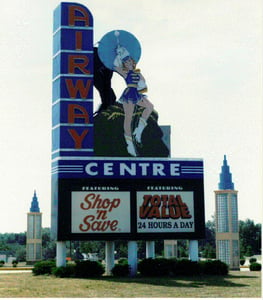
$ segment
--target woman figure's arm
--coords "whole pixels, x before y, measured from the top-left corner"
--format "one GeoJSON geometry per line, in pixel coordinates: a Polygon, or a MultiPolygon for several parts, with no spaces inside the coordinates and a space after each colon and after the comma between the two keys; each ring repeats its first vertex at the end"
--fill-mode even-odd
{"type": "Polygon", "coordinates": [[[126,78],[127,76],[127,72],[124,71],[123,68],[119,67],[116,67],[115,65],[114,70],[118,73],[123,77],[126,78]]]}

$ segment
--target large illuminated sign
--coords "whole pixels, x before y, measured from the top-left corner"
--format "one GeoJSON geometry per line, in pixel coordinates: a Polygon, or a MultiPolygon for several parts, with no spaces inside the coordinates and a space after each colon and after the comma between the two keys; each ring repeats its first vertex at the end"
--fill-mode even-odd
{"type": "MultiPolygon", "coordinates": [[[[53,237],[59,241],[76,240],[109,240],[122,239],[131,240],[150,239],[196,239],[204,237],[204,202],[203,179],[203,161],[199,159],[179,159],[167,158],[169,151],[161,139],[162,132],[157,123],[157,114],[153,112],[147,120],[147,125],[141,138],[144,147],[138,146],[136,156],[129,156],[123,133],[123,128],[117,124],[123,124],[124,117],[123,108],[120,102],[109,115],[105,114],[97,119],[96,133],[94,132],[93,107],[94,60],[93,49],[93,17],[87,8],[79,4],[67,2],[59,5],[54,12],[53,53],[52,131],[52,203],[51,224],[53,237]],[[110,141],[116,155],[112,157],[105,156],[100,148],[110,149],[104,146],[110,141]],[[116,126],[118,131],[116,135],[110,130],[116,126]],[[122,142],[122,152],[115,151],[122,142]],[[100,136],[99,142],[96,138],[96,134],[100,136]],[[146,150],[154,148],[155,152],[146,150]],[[159,143],[155,143],[158,136],[159,143]]],[[[113,34],[114,40],[120,41],[127,34],[122,31],[113,34]]],[[[137,109],[137,114],[144,110],[137,109]]]]}

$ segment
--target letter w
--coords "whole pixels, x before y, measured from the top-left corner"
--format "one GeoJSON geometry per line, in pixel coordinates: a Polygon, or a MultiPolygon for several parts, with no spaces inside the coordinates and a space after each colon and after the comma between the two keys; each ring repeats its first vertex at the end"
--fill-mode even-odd
{"type": "Polygon", "coordinates": [[[77,98],[78,92],[79,92],[81,98],[84,99],[88,97],[88,94],[91,87],[91,80],[87,80],[87,82],[85,86],[84,83],[82,79],[77,79],[75,84],[74,84],[72,79],[65,79],[67,88],[70,98],[77,98]]]}

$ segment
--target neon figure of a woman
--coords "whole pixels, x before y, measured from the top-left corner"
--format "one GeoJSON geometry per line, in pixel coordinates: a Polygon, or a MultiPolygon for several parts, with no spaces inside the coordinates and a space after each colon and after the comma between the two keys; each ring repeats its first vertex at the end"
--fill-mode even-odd
{"type": "Polygon", "coordinates": [[[124,135],[127,145],[127,150],[129,154],[133,156],[137,156],[135,147],[133,143],[133,136],[137,143],[141,143],[141,139],[142,133],[147,124],[148,119],[153,110],[153,104],[148,100],[147,96],[142,93],[148,90],[147,89],[144,78],[140,72],[140,70],[136,68],[136,63],[129,53],[124,47],[118,46],[117,50],[117,54],[114,63],[114,70],[120,74],[125,80],[127,85],[119,100],[123,104],[124,114],[124,135]],[[143,112],[139,120],[138,125],[133,132],[131,127],[134,109],[136,105],[144,108],[143,112]]]}

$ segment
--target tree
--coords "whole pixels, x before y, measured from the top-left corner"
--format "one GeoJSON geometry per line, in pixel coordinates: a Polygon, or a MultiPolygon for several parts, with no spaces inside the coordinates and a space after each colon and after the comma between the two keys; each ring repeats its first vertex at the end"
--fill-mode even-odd
{"type": "Polygon", "coordinates": [[[239,227],[240,243],[241,257],[245,255],[246,256],[250,256],[256,254],[261,254],[261,224],[254,224],[253,220],[248,219],[245,221],[240,221],[239,223],[239,227]]]}
{"type": "Polygon", "coordinates": [[[202,253],[202,257],[212,259],[212,258],[216,258],[216,249],[215,247],[208,243],[204,246],[202,253]]]}
{"type": "Polygon", "coordinates": [[[205,225],[205,239],[201,240],[199,243],[199,252],[201,252],[201,256],[205,258],[215,258],[216,256],[216,252],[215,233],[215,218],[216,217],[212,216],[212,220],[208,220],[205,225]]]}
{"type": "Polygon", "coordinates": [[[17,260],[17,261],[21,262],[26,261],[26,248],[24,247],[20,247],[16,252],[15,256],[17,260]]]}
{"type": "Polygon", "coordinates": [[[55,241],[51,239],[51,232],[50,228],[43,228],[42,231],[42,253],[43,259],[45,259],[46,260],[55,258],[56,254],[56,245],[55,241]]]}

